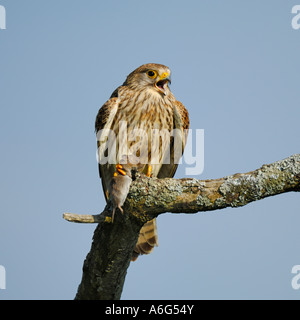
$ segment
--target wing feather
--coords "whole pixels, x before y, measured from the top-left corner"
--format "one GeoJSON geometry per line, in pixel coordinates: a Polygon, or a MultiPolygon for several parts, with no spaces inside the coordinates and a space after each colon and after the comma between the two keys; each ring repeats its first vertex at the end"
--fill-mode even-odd
{"type": "Polygon", "coordinates": [[[98,162],[99,174],[101,179],[106,201],[108,200],[108,187],[112,177],[115,171],[115,164],[111,164],[107,163],[103,164],[100,163],[103,156],[104,155],[103,150],[106,150],[108,146],[107,143],[107,133],[104,129],[111,129],[112,124],[117,112],[118,108],[118,97],[113,97],[106,102],[100,109],[97,115],[95,123],[95,129],[97,136],[97,146],[98,162]]]}
{"type": "Polygon", "coordinates": [[[182,155],[187,141],[189,125],[189,116],[187,110],[182,103],[176,100],[173,109],[174,130],[174,135],[171,142],[170,149],[170,163],[163,164],[158,174],[158,178],[162,178],[173,177],[177,169],[179,160],[182,155]]]}

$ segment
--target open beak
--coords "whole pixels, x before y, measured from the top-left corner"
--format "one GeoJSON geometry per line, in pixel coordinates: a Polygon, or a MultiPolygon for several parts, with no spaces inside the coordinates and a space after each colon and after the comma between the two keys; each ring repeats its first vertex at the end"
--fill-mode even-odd
{"type": "Polygon", "coordinates": [[[159,80],[155,83],[155,86],[157,90],[165,95],[166,95],[166,91],[168,86],[168,83],[171,83],[170,75],[167,73],[163,73],[159,80]]]}

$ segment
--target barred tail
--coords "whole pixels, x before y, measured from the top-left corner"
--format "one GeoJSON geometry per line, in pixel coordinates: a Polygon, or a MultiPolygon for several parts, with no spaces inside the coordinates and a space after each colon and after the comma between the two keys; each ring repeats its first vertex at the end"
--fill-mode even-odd
{"type": "Polygon", "coordinates": [[[135,248],[133,252],[132,259],[130,260],[134,261],[139,257],[137,256],[144,254],[148,254],[152,252],[154,248],[154,246],[158,246],[158,239],[157,230],[156,219],[154,219],[144,224],[140,231],[138,240],[135,248]]]}

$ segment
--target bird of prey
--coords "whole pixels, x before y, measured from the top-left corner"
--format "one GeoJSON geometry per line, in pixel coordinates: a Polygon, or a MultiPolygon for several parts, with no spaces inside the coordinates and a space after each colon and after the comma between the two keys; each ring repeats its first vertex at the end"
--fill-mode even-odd
{"type": "MultiPolygon", "coordinates": [[[[124,83],[113,92],[110,98],[100,109],[96,117],[95,128],[97,136],[98,158],[99,172],[106,201],[111,201],[113,205],[113,217],[117,208],[122,212],[122,206],[125,201],[131,181],[130,168],[134,167],[140,172],[145,174],[149,177],[165,178],[174,176],[186,143],[189,124],[188,112],[182,103],[176,100],[169,87],[171,72],[169,68],[161,64],[150,63],[141,66],[129,74],[124,83]]],[[[132,256],[133,262],[141,254],[149,254],[158,243],[156,218],[144,224],[140,231],[139,237],[132,256]]]]}

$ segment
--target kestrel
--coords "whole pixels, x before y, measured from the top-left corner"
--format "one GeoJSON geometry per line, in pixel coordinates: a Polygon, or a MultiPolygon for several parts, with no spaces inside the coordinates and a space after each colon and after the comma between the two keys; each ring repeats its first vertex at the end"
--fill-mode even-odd
{"type": "MultiPolygon", "coordinates": [[[[113,92],[110,98],[100,109],[96,118],[95,126],[97,137],[99,171],[106,200],[111,202],[113,206],[113,217],[117,208],[122,212],[122,206],[127,196],[131,181],[130,171],[132,167],[150,177],[166,178],[174,176],[186,143],[189,124],[188,112],[181,102],[177,101],[169,89],[171,70],[167,67],[160,64],[149,63],[141,66],[128,75],[124,83],[113,92]]],[[[132,256],[133,262],[141,254],[149,254],[158,243],[156,218],[145,224],[141,229],[137,243],[132,256]]]]}

